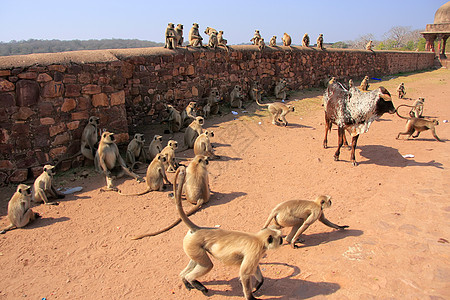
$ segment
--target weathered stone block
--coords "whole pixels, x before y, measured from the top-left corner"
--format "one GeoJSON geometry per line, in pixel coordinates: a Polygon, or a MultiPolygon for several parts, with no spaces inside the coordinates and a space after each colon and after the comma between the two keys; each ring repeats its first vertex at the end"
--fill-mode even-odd
{"type": "Polygon", "coordinates": [[[53,80],[53,79],[49,74],[45,73],[40,73],[42,74],[39,74],[36,80],[38,81],[36,82],[48,82],[53,80]]]}
{"type": "Polygon", "coordinates": [[[101,94],[96,94],[92,96],[92,105],[95,107],[104,106],[108,106],[109,104],[108,100],[108,96],[104,93],[99,93],[101,94]]]}
{"type": "Polygon", "coordinates": [[[81,95],[81,85],[75,84],[66,84],[65,89],[65,96],[68,97],[77,97],[81,95]]]}
{"type": "Polygon", "coordinates": [[[0,70],[0,76],[7,76],[11,75],[11,71],[9,70],[0,70]]]}
{"type": "Polygon", "coordinates": [[[61,65],[50,65],[49,67],[48,65],[48,70],[50,71],[54,71],[63,72],[61,73],[65,72],[66,68],[65,66],[61,65]]]}
{"type": "Polygon", "coordinates": [[[66,125],[64,123],[60,123],[60,124],[53,126],[52,125],[49,129],[49,133],[50,137],[52,137],[66,130],[66,125]]]}
{"type": "Polygon", "coordinates": [[[45,83],[42,92],[42,97],[47,98],[53,98],[60,97],[62,96],[64,91],[64,87],[62,83],[60,82],[52,81],[48,81],[50,82],[45,83]]]}
{"type": "Polygon", "coordinates": [[[31,175],[33,179],[37,178],[41,173],[42,175],[43,169],[43,167],[42,166],[38,166],[36,167],[32,167],[30,171],[31,171],[31,175]]]}
{"type": "Polygon", "coordinates": [[[34,72],[24,72],[26,73],[22,73],[18,74],[18,77],[21,79],[28,79],[33,80],[37,78],[38,74],[34,72]]]}
{"type": "Polygon", "coordinates": [[[13,124],[11,133],[11,137],[26,136],[28,136],[30,129],[29,125],[25,123],[21,122],[19,123],[17,123],[13,124]]]}
{"type": "Polygon", "coordinates": [[[42,117],[53,116],[55,111],[52,103],[50,102],[39,102],[38,107],[40,116],[42,117]]]}
{"type": "Polygon", "coordinates": [[[62,146],[60,147],[54,148],[49,151],[49,153],[50,157],[54,159],[66,153],[67,148],[66,146],[62,146]]]}
{"type": "Polygon", "coordinates": [[[0,92],[2,92],[13,91],[15,88],[15,84],[5,79],[0,78],[0,92]]]}
{"type": "Polygon", "coordinates": [[[0,169],[3,170],[12,170],[14,169],[14,165],[11,161],[7,160],[0,160],[0,169]]]}
{"type": "Polygon", "coordinates": [[[13,118],[17,120],[26,120],[35,113],[33,110],[28,107],[20,107],[18,112],[13,115],[13,118]]]}
{"type": "Polygon", "coordinates": [[[15,104],[14,95],[11,93],[0,93],[0,107],[8,107],[15,106],[16,102],[15,104]]]}
{"type": "Polygon", "coordinates": [[[70,138],[69,133],[67,132],[65,132],[61,134],[56,136],[55,139],[51,145],[54,146],[63,145],[69,142],[70,138]]]}
{"type": "Polygon", "coordinates": [[[70,130],[74,130],[78,128],[80,123],[80,121],[72,121],[74,122],[70,122],[66,124],[68,129],[70,130]]]}
{"type": "Polygon", "coordinates": [[[101,87],[97,85],[91,84],[89,84],[82,87],[82,93],[85,94],[94,95],[92,94],[97,94],[101,93],[101,87]]]}
{"type": "Polygon", "coordinates": [[[68,84],[73,84],[77,82],[77,76],[75,75],[69,74],[65,74],[63,79],[63,83],[68,84]]]}
{"type": "Polygon", "coordinates": [[[63,112],[67,112],[72,110],[76,108],[77,103],[76,103],[75,99],[69,98],[65,98],[64,101],[63,106],[62,104],[61,111],[63,112]]]}
{"type": "Polygon", "coordinates": [[[89,114],[88,111],[79,111],[81,112],[76,112],[71,115],[72,120],[85,120],[89,118],[89,114]]]}
{"type": "Polygon", "coordinates": [[[125,103],[125,92],[123,91],[122,91],[115,93],[111,94],[111,106],[113,106],[123,104],[125,103]]]}
{"type": "Polygon", "coordinates": [[[28,177],[28,169],[18,169],[14,171],[9,178],[9,182],[12,183],[19,183],[25,181],[28,177]]]}
{"type": "Polygon", "coordinates": [[[55,120],[54,119],[49,117],[44,117],[46,118],[41,118],[40,121],[41,125],[51,125],[55,123],[55,120]]]}

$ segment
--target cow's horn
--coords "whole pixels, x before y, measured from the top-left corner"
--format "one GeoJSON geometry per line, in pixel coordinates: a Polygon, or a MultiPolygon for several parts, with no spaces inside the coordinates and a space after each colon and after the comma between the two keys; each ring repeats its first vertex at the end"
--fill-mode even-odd
{"type": "Polygon", "coordinates": [[[386,101],[392,101],[392,99],[390,95],[386,94],[382,94],[384,93],[380,94],[380,97],[384,99],[386,101]]]}

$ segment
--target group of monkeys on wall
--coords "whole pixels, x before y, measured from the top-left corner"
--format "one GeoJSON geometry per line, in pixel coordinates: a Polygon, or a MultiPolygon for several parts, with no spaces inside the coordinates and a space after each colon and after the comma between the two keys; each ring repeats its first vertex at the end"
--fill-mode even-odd
{"type": "MultiPolygon", "coordinates": [[[[184,42],[183,33],[183,25],[179,24],[175,27],[173,23],[169,23],[165,31],[165,43],[164,47],[170,49],[175,49],[178,47],[182,47],[184,42]]],[[[209,36],[209,40],[206,46],[209,48],[216,49],[221,46],[228,51],[230,50],[227,44],[227,40],[223,38],[223,31],[218,31],[212,27],[207,27],[204,32],[205,34],[209,36]]],[[[199,30],[199,26],[197,23],[193,23],[193,25],[189,32],[187,47],[203,47],[203,39],[200,34],[199,30]]],[[[255,30],[254,36],[249,40],[254,45],[258,46],[259,50],[262,51],[266,46],[265,42],[260,33],[259,30],[255,30]]],[[[282,41],[283,46],[291,46],[292,40],[290,35],[286,33],[283,34],[282,41]]],[[[310,39],[307,33],[305,33],[302,39],[302,47],[309,47],[310,43],[310,39]]],[[[323,50],[323,34],[320,34],[317,40],[317,47],[323,50]]],[[[269,43],[269,47],[277,47],[277,36],[272,36],[269,43]]]]}
{"type": "MultiPolygon", "coordinates": [[[[173,193],[179,218],[167,227],[157,231],[134,236],[132,239],[154,236],[167,231],[181,222],[185,223],[189,230],[184,239],[183,248],[190,260],[186,267],[180,274],[181,279],[187,289],[197,289],[206,295],[209,290],[197,279],[210,271],[213,265],[208,254],[227,264],[240,266],[239,276],[243,287],[243,293],[246,299],[256,299],[253,294],[263,283],[264,279],[258,264],[267,249],[277,249],[283,242],[280,229],[291,226],[291,232],[284,238],[295,249],[302,233],[317,220],[334,229],[344,229],[348,227],[335,224],[326,219],[323,210],[331,205],[331,197],[326,195],[318,196],[314,201],[302,200],[285,201],[275,206],[260,231],[256,233],[251,233],[198,226],[189,219],[189,215],[194,213],[210,200],[210,191],[208,175],[208,165],[211,160],[220,159],[216,154],[211,140],[214,136],[214,132],[204,128],[205,118],[220,111],[219,102],[221,98],[217,88],[211,88],[202,116],[197,115],[196,103],[191,101],[181,113],[171,105],[166,105],[167,118],[163,121],[168,124],[167,134],[184,130],[184,147],[178,150],[178,142],[172,139],[163,148],[161,135],[155,135],[147,149],[144,134],[136,133],[127,147],[125,159],[123,159],[115,142],[114,133],[99,129],[99,117],[91,116],[82,134],[80,152],[87,159],[93,160],[95,169],[106,176],[106,187],[102,190],[115,192],[123,196],[139,196],[154,191],[164,191],[168,184],[173,186],[173,193]],[[113,180],[126,174],[143,183],[145,179],[135,173],[136,165],[140,162],[145,163],[150,162],[147,168],[145,180],[147,189],[134,194],[124,194],[113,184],[113,180]],[[195,155],[185,167],[176,159],[176,152],[183,151],[192,147],[195,155]],[[186,213],[183,209],[181,199],[183,195],[194,207],[186,213]],[[168,180],[166,172],[176,173],[173,183],[168,180]],[[252,283],[254,277],[256,282],[252,283]]],[[[30,202],[42,202],[48,205],[57,205],[50,198],[64,198],[62,194],[55,189],[53,182],[55,167],[51,165],[45,165],[42,173],[35,181],[33,187],[24,184],[20,184],[8,204],[8,217],[11,224],[0,233],[22,227],[41,216],[32,210],[30,202]]],[[[251,99],[261,106],[266,107],[272,117],[272,124],[287,126],[286,115],[295,108],[282,102],[261,104],[261,91],[255,86],[251,91],[251,99]]],[[[435,134],[433,122],[422,117],[424,98],[416,101],[412,107],[407,124],[407,133],[429,129],[435,134]]],[[[229,106],[234,107],[243,107],[242,87],[235,85],[230,93],[229,106]]],[[[275,95],[277,99],[286,99],[286,80],[280,79],[275,86],[275,95]]],[[[360,89],[367,90],[369,86],[369,79],[366,75],[361,84],[360,89]]],[[[403,82],[397,90],[400,98],[404,97],[406,91],[403,82]]],[[[349,80],[349,86],[353,86],[353,81],[349,80]]]]}

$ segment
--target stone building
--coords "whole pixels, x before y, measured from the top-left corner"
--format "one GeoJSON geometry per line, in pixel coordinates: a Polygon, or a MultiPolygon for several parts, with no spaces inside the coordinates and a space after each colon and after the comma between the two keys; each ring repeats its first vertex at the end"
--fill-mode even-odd
{"type": "Polygon", "coordinates": [[[426,24],[426,30],[420,34],[422,34],[426,40],[426,50],[430,51],[435,52],[434,42],[438,39],[438,46],[437,53],[439,53],[439,57],[445,59],[446,57],[445,52],[445,48],[446,42],[450,34],[450,1],[443,5],[436,11],[433,24],[426,24]]]}

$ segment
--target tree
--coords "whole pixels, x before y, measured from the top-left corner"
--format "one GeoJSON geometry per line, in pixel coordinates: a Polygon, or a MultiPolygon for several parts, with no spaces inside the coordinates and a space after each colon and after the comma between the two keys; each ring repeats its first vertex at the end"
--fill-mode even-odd
{"type": "Polygon", "coordinates": [[[367,44],[370,40],[374,41],[374,35],[372,34],[367,34],[357,38],[357,39],[352,42],[351,47],[351,48],[356,49],[365,49],[365,48],[367,44]]]}
{"type": "Polygon", "coordinates": [[[408,39],[408,35],[411,35],[411,31],[410,27],[401,26],[397,26],[392,28],[384,35],[388,38],[386,39],[389,40],[393,41],[393,47],[396,48],[400,48],[406,45],[408,39]]]}

